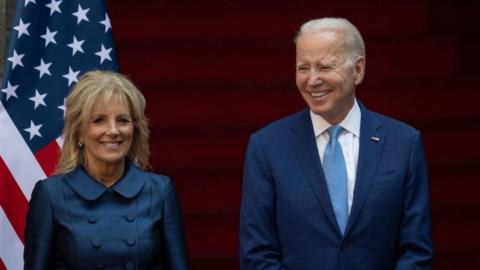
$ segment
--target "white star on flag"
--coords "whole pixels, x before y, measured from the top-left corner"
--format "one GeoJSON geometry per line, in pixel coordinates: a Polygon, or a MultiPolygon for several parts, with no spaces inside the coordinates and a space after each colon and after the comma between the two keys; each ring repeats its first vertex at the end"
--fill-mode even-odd
{"type": "Polygon", "coordinates": [[[118,71],[119,68],[115,44],[112,34],[114,23],[113,18],[109,18],[106,9],[108,0],[0,0],[0,44],[2,39],[2,27],[1,18],[4,11],[2,2],[17,2],[17,7],[10,26],[11,36],[8,50],[3,51],[5,63],[0,84],[0,269],[16,270],[25,267],[22,255],[24,251],[24,218],[28,211],[28,204],[36,182],[53,174],[63,145],[61,135],[67,111],[66,106],[66,97],[84,73],[93,70],[118,71]]]}
{"type": "Polygon", "coordinates": [[[78,52],[84,53],[83,48],[81,47],[85,40],[82,40],[78,41],[74,35],[72,43],[66,45],[71,48],[72,48],[72,56],[73,56],[78,52]]]}
{"type": "Polygon", "coordinates": [[[109,30],[107,29],[111,29],[111,24],[110,20],[107,13],[106,15],[105,13],[105,19],[99,22],[105,26],[105,33],[109,30]]]}
{"type": "Polygon", "coordinates": [[[25,8],[29,3],[33,3],[36,4],[36,0],[26,0],[25,3],[25,8]]]}
{"type": "Polygon", "coordinates": [[[72,13],[73,16],[77,17],[77,25],[81,23],[80,22],[84,20],[88,22],[89,20],[86,14],[90,9],[88,8],[84,9],[83,10],[79,4],[77,12],[72,13]]]}
{"type": "Polygon", "coordinates": [[[28,27],[30,26],[30,23],[23,23],[22,19],[20,18],[19,24],[13,28],[18,31],[18,38],[19,38],[23,35],[30,35],[28,31],[28,27]]]}
{"type": "Polygon", "coordinates": [[[57,1],[53,0],[50,0],[52,1],[48,4],[45,5],[49,8],[50,8],[50,16],[54,14],[54,12],[62,13],[60,7],[59,7],[62,1],[62,0],[57,1]]]}
{"type": "Polygon", "coordinates": [[[63,75],[64,78],[68,79],[68,86],[69,86],[74,82],[78,82],[78,80],[77,78],[80,71],[73,71],[71,67],[69,67],[69,71],[68,73],[63,75]]]}
{"type": "Polygon", "coordinates": [[[1,90],[3,92],[7,94],[6,98],[7,102],[11,96],[18,98],[17,94],[16,93],[16,89],[17,89],[19,85],[13,85],[13,87],[9,81],[7,83],[7,87],[1,90]]]}
{"type": "Polygon", "coordinates": [[[22,59],[25,55],[26,54],[22,54],[18,55],[15,49],[13,52],[13,55],[7,59],[8,61],[12,62],[12,71],[18,65],[23,67],[22,59]]]}
{"type": "Polygon", "coordinates": [[[41,57],[41,61],[39,66],[33,67],[36,69],[40,72],[39,74],[39,78],[42,78],[44,74],[51,75],[50,70],[49,72],[49,67],[50,67],[52,63],[44,63],[43,59],[41,57]]]}
{"type": "Polygon", "coordinates": [[[112,60],[110,56],[110,52],[112,51],[112,48],[106,49],[102,42],[101,46],[101,50],[94,54],[100,57],[100,64],[102,64],[105,59],[106,61],[106,59],[111,61],[112,60]]]}
{"type": "Polygon", "coordinates": [[[35,103],[34,105],[34,109],[38,109],[36,108],[40,105],[42,105],[46,107],[44,100],[47,95],[47,93],[43,94],[40,94],[36,88],[35,91],[35,96],[28,98],[35,103]]]}
{"type": "Polygon", "coordinates": [[[52,43],[57,44],[56,40],[54,38],[58,31],[51,32],[47,26],[46,33],[43,35],[41,35],[41,38],[45,39],[45,47],[47,47],[49,43],[52,43]]]}
{"type": "Polygon", "coordinates": [[[65,104],[66,102],[66,98],[63,99],[63,103],[62,105],[57,107],[59,109],[63,111],[63,116],[65,117],[66,108],[65,104]]]}
{"type": "Polygon", "coordinates": [[[26,131],[30,134],[30,140],[32,140],[34,136],[37,136],[42,137],[42,136],[39,131],[43,124],[35,125],[33,121],[30,121],[30,126],[31,127],[23,129],[26,131]]]}

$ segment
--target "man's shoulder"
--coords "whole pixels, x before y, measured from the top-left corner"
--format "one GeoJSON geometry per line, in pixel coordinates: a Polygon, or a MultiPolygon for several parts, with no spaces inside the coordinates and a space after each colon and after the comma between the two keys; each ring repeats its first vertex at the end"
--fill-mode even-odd
{"type": "Polygon", "coordinates": [[[407,123],[383,114],[377,112],[371,111],[367,109],[366,111],[362,112],[362,117],[372,117],[378,120],[381,124],[381,130],[385,132],[403,136],[407,135],[411,136],[415,136],[420,133],[416,128],[407,123]]]}
{"type": "Polygon", "coordinates": [[[262,137],[266,136],[269,137],[273,135],[277,135],[285,134],[285,130],[286,131],[297,126],[304,121],[306,116],[308,118],[308,112],[305,108],[304,110],[294,113],[270,123],[256,131],[253,135],[262,137]]]}

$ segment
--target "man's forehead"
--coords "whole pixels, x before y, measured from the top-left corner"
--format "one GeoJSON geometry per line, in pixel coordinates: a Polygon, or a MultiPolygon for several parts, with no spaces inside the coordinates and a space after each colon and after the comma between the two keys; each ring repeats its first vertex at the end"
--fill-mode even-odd
{"type": "Polygon", "coordinates": [[[346,58],[343,54],[332,54],[312,55],[301,55],[297,54],[296,61],[298,63],[312,62],[317,64],[328,65],[337,65],[343,63],[346,58]]]}
{"type": "Polygon", "coordinates": [[[316,61],[323,63],[336,63],[340,62],[345,59],[346,53],[344,44],[335,39],[336,40],[330,40],[316,39],[317,38],[306,41],[299,40],[299,43],[297,43],[296,54],[297,61],[305,60],[316,61]]]}
{"type": "Polygon", "coordinates": [[[321,30],[315,29],[307,30],[299,35],[297,41],[308,39],[326,40],[324,41],[331,40],[336,40],[341,39],[345,36],[344,32],[338,29],[329,28],[327,29],[319,29],[321,30]]]}

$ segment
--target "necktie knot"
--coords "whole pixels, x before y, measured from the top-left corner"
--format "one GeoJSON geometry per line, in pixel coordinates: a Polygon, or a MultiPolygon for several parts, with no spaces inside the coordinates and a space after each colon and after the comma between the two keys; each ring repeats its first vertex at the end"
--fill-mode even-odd
{"type": "Polygon", "coordinates": [[[339,136],[343,129],[341,126],[335,125],[336,126],[331,126],[328,130],[329,135],[331,139],[334,138],[336,139],[339,136]]]}

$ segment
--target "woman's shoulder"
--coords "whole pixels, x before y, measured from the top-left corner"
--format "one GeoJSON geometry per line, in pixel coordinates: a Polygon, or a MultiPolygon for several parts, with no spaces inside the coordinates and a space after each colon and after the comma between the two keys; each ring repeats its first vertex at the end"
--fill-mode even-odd
{"type": "Polygon", "coordinates": [[[170,177],[165,175],[156,173],[151,171],[144,170],[136,166],[129,167],[128,175],[132,175],[142,182],[144,186],[144,190],[150,190],[156,194],[163,194],[172,192],[172,190],[175,190],[174,184],[172,182],[170,177]]]}
{"type": "Polygon", "coordinates": [[[157,185],[166,186],[171,185],[171,180],[169,176],[164,175],[151,172],[143,171],[143,173],[147,181],[150,181],[152,185],[157,185]]]}
{"type": "Polygon", "coordinates": [[[41,196],[38,194],[48,194],[48,197],[55,196],[60,193],[61,193],[62,187],[63,182],[65,178],[65,174],[58,174],[60,175],[56,175],[50,176],[44,179],[42,179],[36,182],[32,191],[32,197],[36,195],[37,196],[41,196]]]}
{"type": "Polygon", "coordinates": [[[53,175],[41,180],[37,181],[36,185],[50,188],[53,186],[57,185],[64,181],[65,178],[67,174],[59,174],[57,175],[53,175]]]}

